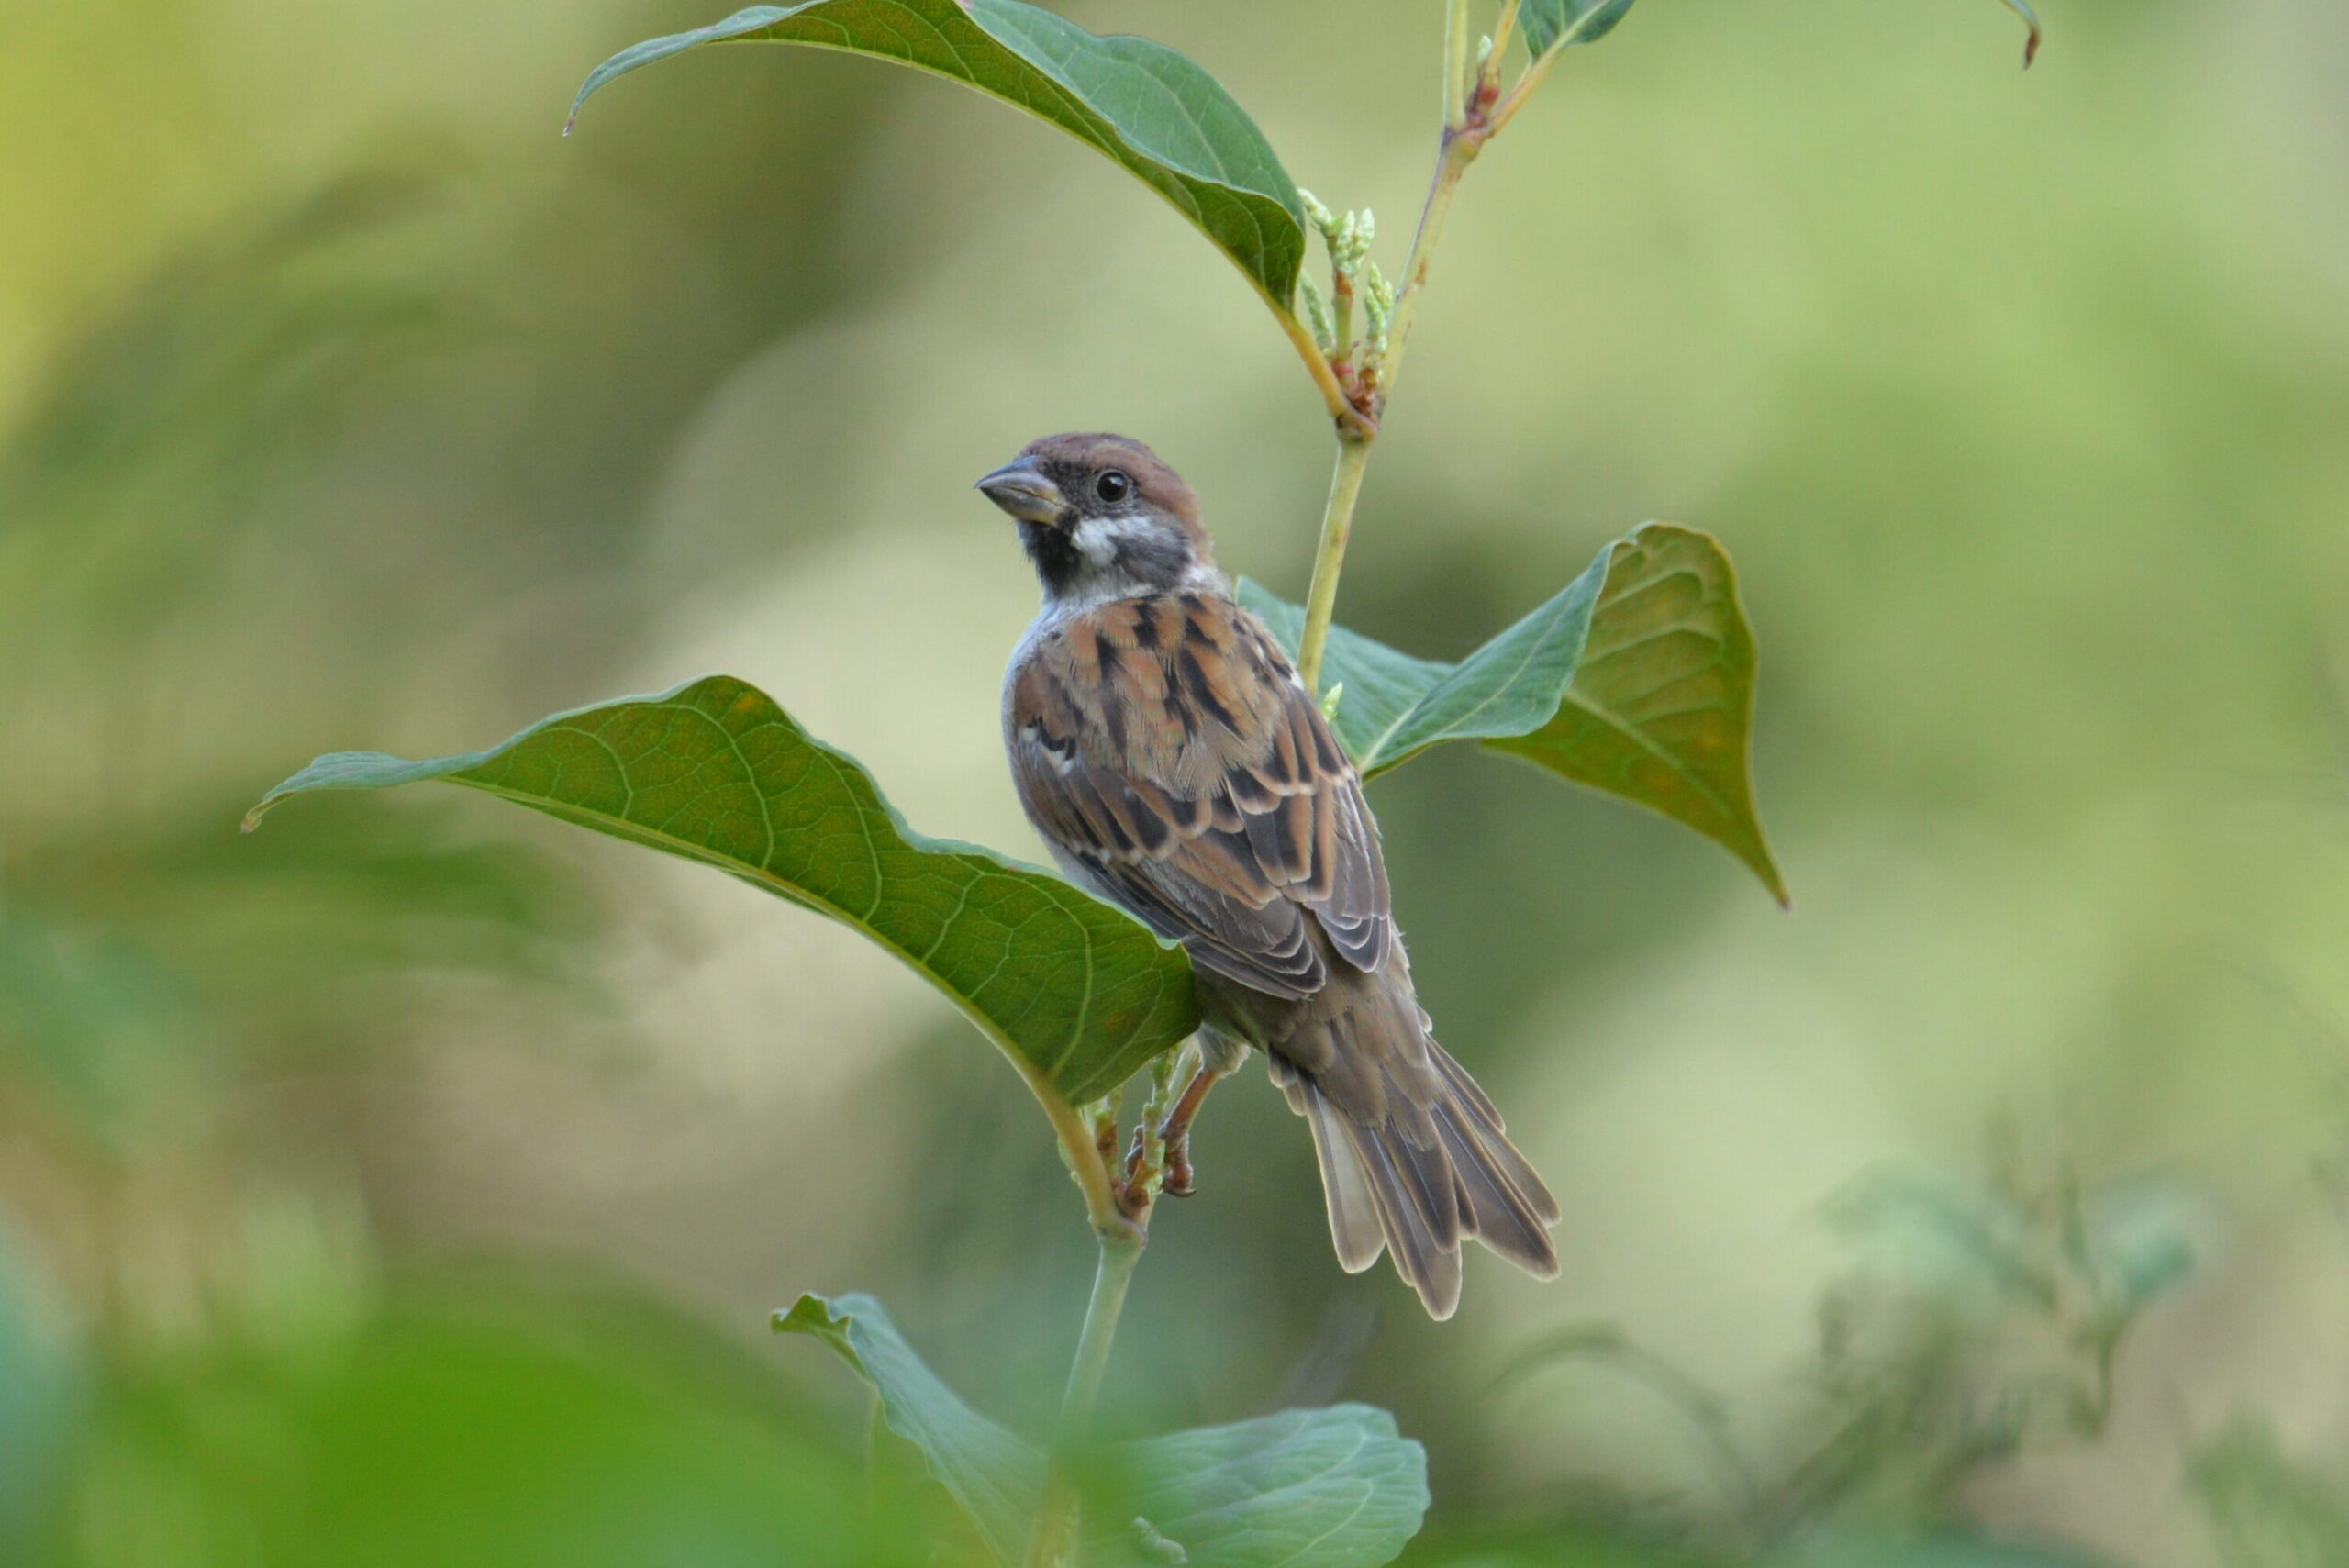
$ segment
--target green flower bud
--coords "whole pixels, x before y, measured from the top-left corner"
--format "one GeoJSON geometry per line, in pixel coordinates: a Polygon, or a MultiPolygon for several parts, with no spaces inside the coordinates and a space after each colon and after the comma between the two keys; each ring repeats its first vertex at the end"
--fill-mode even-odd
{"type": "Polygon", "coordinates": [[[1335,339],[1335,329],[1328,301],[1308,275],[1300,278],[1300,289],[1308,324],[1318,345],[1325,356],[1334,357],[1339,350],[1335,339]]]}
{"type": "Polygon", "coordinates": [[[1335,215],[1309,191],[1300,188],[1298,193],[1308,221],[1331,243],[1335,243],[1339,230],[1339,224],[1335,215]]]}
{"type": "Polygon", "coordinates": [[[1395,291],[1374,260],[1368,262],[1364,301],[1369,343],[1374,352],[1385,350],[1395,305],[1395,291]]]}

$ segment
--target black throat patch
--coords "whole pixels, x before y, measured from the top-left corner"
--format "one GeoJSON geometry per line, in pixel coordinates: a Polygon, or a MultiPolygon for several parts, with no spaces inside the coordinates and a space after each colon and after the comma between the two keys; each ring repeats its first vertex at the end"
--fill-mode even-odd
{"type": "Polygon", "coordinates": [[[1049,596],[1059,596],[1073,591],[1087,564],[1073,542],[1070,528],[1022,519],[1019,525],[1022,543],[1049,596]]]}

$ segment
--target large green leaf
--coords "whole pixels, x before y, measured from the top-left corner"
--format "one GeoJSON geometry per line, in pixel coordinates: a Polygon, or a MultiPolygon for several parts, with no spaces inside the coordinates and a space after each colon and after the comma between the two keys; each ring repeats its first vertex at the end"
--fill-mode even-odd
{"type": "Polygon", "coordinates": [[[1297,189],[1255,123],[1209,74],[1180,52],[1138,37],[1098,37],[1052,13],[1017,0],[807,0],[801,5],[751,6],[709,27],[642,42],[610,58],[588,76],[573,108],[620,74],[705,44],[744,42],[797,43],[888,59],[955,80],[1006,101],[1075,136],[1149,184],[1217,244],[1279,310],[1288,311],[1306,250],[1305,218],[1297,189]]]}
{"type": "Polygon", "coordinates": [[[1746,863],[1783,904],[1789,898],[1756,814],[1749,773],[1756,651],[1729,556],[1709,534],[1652,522],[1615,546],[1581,664],[1553,719],[1527,735],[1492,744],[1580,783],[1671,816],[1720,843],[1746,863]]]}
{"type": "MultiPolygon", "coordinates": [[[[1332,628],[1322,668],[1324,689],[1342,684],[1333,728],[1366,776],[1388,771],[1434,744],[1475,739],[1579,783],[1670,816],[1720,843],[1751,867],[1782,903],[1787,895],[1754,810],[1748,764],[1756,652],[1727,555],[1710,535],[1653,522],[1608,548],[1576,582],[1458,665],[1417,659],[1337,627],[1332,628]]],[[[1243,580],[1241,596],[1294,655],[1301,634],[1304,612],[1243,580]]]]}
{"type": "Polygon", "coordinates": [[[931,1474],[957,1502],[991,1550],[1008,1565],[1022,1562],[1031,1521],[1044,1485],[1047,1461],[1041,1451],[974,1410],[926,1365],[902,1337],[882,1304],[869,1296],[854,1293],[831,1301],[810,1293],[773,1318],[775,1331],[811,1335],[836,1351],[875,1390],[888,1428],[919,1450],[931,1474]]]}
{"type": "Polygon", "coordinates": [[[969,845],[929,839],[908,828],[855,760],[811,738],[767,695],[732,676],[710,676],[654,697],[623,700],[552,717],[489,750],[417,762],[366,751],[325,755],[273,790],[247,818],[248,829],[286,795],[318,790],[381,788],[435,779],[483,790],[579,825],[704,862],[854,927],[896,953],[948,996],[1031,1078],[1074,1104],[1098,1097],[1186,1037],[1197,1024],[1187,958],[1124,914],[1052,874],[969,845]]]}
{"type": "Polygon", "coordinates": [[[1111,1456],[1126,1481],[1093,1505],[1085,1557],[1088,1568],[1374,1568],[1392,1561],[1419,1529],[1429,1504],[1424,1451],[1419,1443],[1399,1437],[1391,1415],[1371,1407],[1350,1404],[1180,1432],[1125,1445],[1111,1456]]]}
{"type": "MultiPolygon", "coordinates": [[[[1089,1568],[1372,1568],[1392,1561],[1419,1529],[1429,1502],[1421,1445],[1398,1437],[1392,1417],[1370,1407],[1344,1405],[1172,1434],[1095,1450],[1079,1481],[1085,1490],[1082,1563],[1089,1568]]],[[[773,1318],[776,1330],[811,1335],[835,1350],[877,1392],[888,1428],[918,1448],[931,1474],[961,1506],[986,1543],[1008,1565],[1023,1562],[1031,1517],[1042,1496],[1047,1463],[1043,1451],[975,1412],[919,1360],[878,1302],[860,1294],[829,1300],[810,1294],[773,1318]]]]}

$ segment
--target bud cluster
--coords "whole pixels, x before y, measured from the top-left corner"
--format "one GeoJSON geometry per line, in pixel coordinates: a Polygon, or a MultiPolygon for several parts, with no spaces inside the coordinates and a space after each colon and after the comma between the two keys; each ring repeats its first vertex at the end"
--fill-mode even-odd
{"type": "Polygon", "coordinates": [[[1304,315],[1318,347],[1351,390],[1374,391],[1386,354],[1397,292],[1369,255],[1377,232],[1375,215],[1370,209],[1336,214],[1308,191],[1298,192],[1308,224],[1320,235],[1330,261],[1330,284],[1326,295],[1309,274],[1299,282],[1304,315]],[[1353,324],[1357,303],[1361,306],[1364,330],[1358,338],[1353,324]]]}

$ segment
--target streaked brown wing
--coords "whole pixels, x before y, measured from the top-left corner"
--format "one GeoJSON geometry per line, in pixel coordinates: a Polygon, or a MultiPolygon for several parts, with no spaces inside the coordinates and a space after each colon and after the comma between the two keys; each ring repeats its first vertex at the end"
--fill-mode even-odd
{"type": "Polygon", "coordinates": [[[1387,884],[1375,826],[1353,768],[1262,625],[1226,598],[1184,595],[1107,605],[1040,637],[1012,671],[1007,695],[1006,734],[1021,799],[1038,829],[1106,893],[1165,936],[1186,942],[1202,966],[1275,995],[1312,995],[1328,977],[1305,921],[1318,918],[1338,954],[1358,969],[1377,969],[1393,947],[1387,884]]]}

